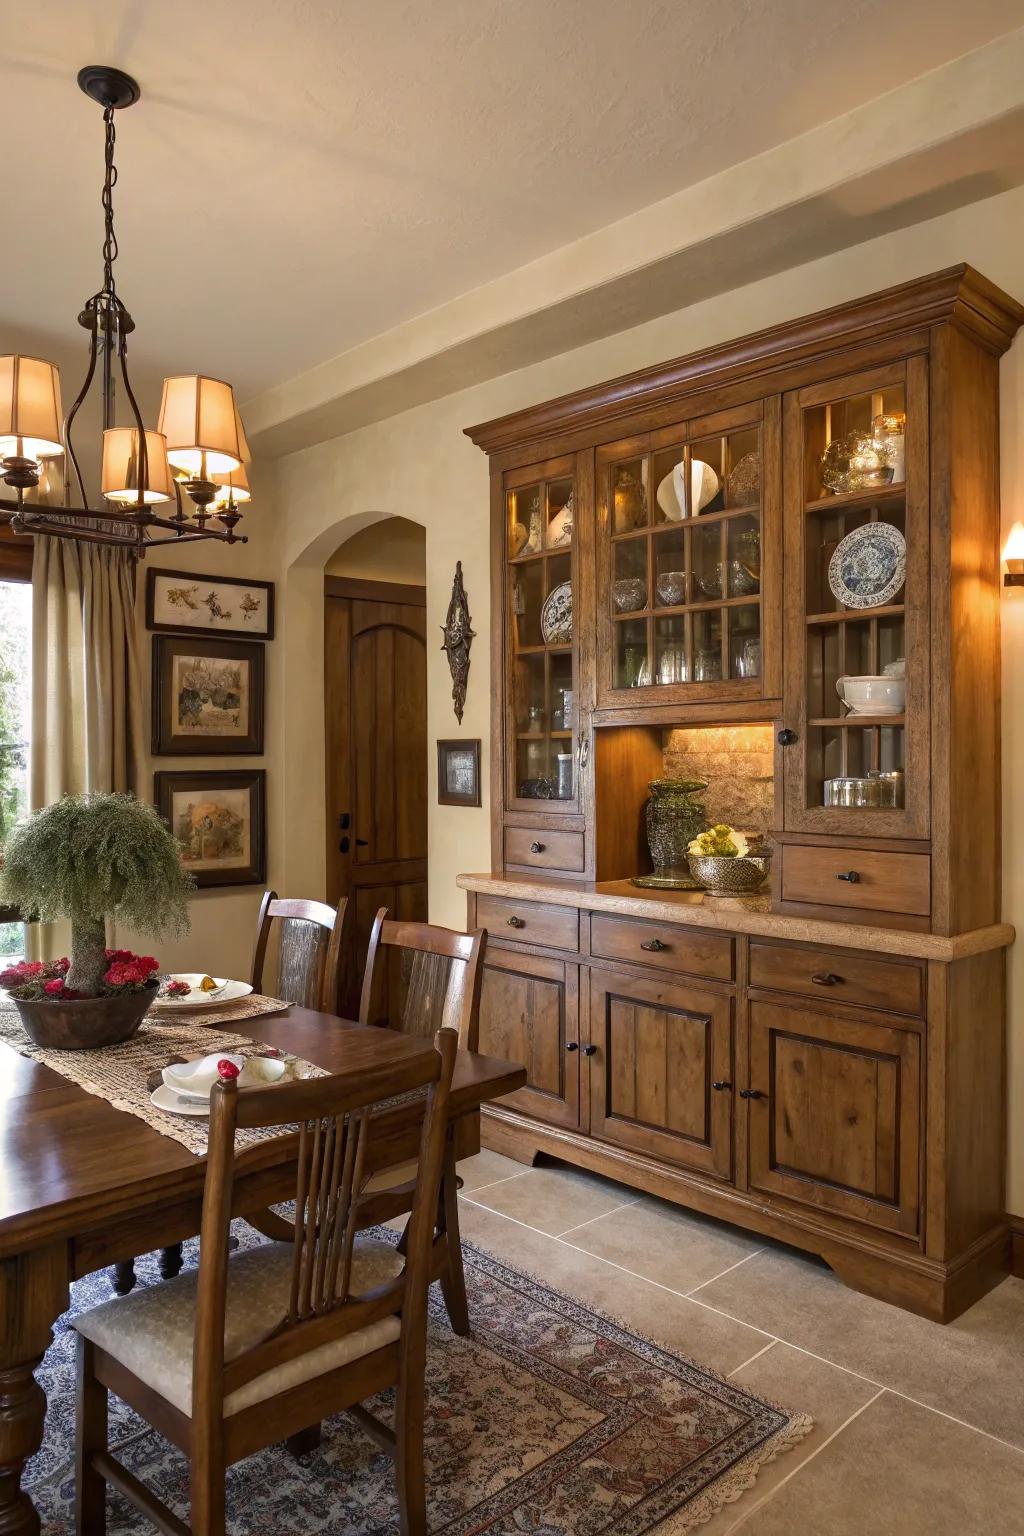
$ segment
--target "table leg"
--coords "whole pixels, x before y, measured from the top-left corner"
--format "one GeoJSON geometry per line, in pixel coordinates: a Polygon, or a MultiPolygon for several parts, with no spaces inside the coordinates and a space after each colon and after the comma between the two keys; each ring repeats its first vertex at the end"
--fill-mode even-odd
{"type": "Polygon", "coordinates": [[[52,1324],[68,1304],[68,1256],[65,1244],[59,1244],[0,1261],[0,1536],[38,1536],[40,1521],[30,1498],[20,1487],[24,1464],[38,1449],[42,1441],[46,1403],[45,1394],[33,1374],[52,1338],[52,1324]]]}

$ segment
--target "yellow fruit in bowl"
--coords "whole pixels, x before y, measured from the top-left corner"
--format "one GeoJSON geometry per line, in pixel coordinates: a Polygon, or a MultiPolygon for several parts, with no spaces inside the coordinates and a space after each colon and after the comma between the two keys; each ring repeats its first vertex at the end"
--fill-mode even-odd
{"type": "Polygon", "coordinates": [[[693,839],[688,846],[688,852],[696,856],[733,857],[743,857],[748,854],[750,846],[747,836],[726,824],[717,824],[693,839]]]}

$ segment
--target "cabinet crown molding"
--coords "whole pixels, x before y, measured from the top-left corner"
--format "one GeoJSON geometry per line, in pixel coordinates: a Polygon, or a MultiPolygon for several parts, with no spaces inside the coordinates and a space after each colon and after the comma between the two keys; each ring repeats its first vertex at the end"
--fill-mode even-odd
{"type": "Polygon", "coordinates": [[[859,299],[750,334],[677,359],[613,379],[466,429],[465,434],[488,455],[498,453],[521,443],[613,423],[639,407],[649,408],[681,400],[699,391],[764,374],[768,393],[770,376],[780,369],[883,337],[942,324],[953,324],[998,356],[1008,349],[1024,318],[1024,307],[968,264],[960,264],[859,299]]]}

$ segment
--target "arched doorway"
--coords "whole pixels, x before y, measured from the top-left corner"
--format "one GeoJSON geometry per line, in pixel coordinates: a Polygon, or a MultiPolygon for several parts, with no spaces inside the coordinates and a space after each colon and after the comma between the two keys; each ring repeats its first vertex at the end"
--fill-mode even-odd
{"type": "Polygon", "coordinates": [[[387,518],[356,534],[337,550],[325,567],[325,736],[326,740],[327,896],[331,903],[347,897],[354,905],[357,955],[364,955],[374,914],[383,905],[398,919],[421,921],[427,918],[427,740],[425,548],[423,527],[402,518],[387,518]]]}

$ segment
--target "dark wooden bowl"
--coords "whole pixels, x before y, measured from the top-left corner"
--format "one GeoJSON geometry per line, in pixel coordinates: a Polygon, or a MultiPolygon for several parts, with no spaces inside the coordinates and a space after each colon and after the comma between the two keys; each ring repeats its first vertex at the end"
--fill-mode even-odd
{"type": "Polygon", "coordinates": [[[47,1049],[68,1050],[94,1049],[123,1042],[136,1033],[157,992],[156,986],[141,991],[121,995],[68,1001],[13,1000],[25,1031],[34,1044],[47,1049]]]}

